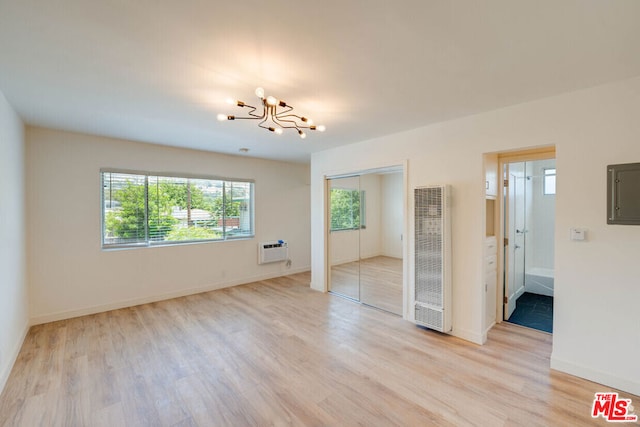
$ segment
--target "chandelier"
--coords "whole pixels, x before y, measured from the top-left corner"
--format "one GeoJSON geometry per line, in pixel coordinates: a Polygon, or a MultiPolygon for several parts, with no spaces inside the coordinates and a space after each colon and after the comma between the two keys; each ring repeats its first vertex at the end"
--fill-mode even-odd
{"type": "Polygon", "coordinates": [[[311,119],[307,117],[298,115],[293,113],[293,107],[285,102],[272,96],[265,97],[264,89],[259,87],[255,92],[262,104],[262,110],[261,114],[257,113],[258,108],[247,104],[242,101],[235,101],[236,106],[250,109],[246,116],[240,116],[220,114],[217,117],[219,121],[232,120],[242,120],[246,119],[255,120],[260,120],[258,126],[268,130],[277,134],[282,134],[284,129],[295,129],[301,138],[306,138],[305,129],[322,132],[326,129],[324,125],[315,125],[311,119]]]}

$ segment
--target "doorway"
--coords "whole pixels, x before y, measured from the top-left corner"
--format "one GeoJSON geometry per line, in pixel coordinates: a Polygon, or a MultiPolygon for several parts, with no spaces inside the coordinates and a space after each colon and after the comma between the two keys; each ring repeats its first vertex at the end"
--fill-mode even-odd
{"type": "Polygon", "coordinates": [[[504,235],[507,239],[504,248],[505,267],[504,272],[505,293],[504,320],[513,323],[551,333],[553,329],[554,262],[555,209],[556,170],[555,159],[510,162],[503,165],[504,189],[504,235]]]}
{"type": "Polygon", "coordinates": [[[402,167],[392,167],[346,176],[327,178],[328,202],[329,287],[330,292],[397,315],[403,316],[403,230],[404,184],[402,167]]]}

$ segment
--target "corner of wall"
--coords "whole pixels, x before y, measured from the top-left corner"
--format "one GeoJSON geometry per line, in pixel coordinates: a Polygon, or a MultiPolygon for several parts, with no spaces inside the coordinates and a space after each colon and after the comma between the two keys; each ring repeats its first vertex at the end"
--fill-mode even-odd
{"type": "Polygon", "coordinates": [[[0,92],[0,161],[0,218],[0,233],[3,237],[0,241],[0,297],[0,393],[4,388],[29,329],[29,309],[26,258],[26,238],[25,155],[26,149],[24,124],[2,93],[0,92]]]}
{"type": "Polygon", "coordinates": [[[455,326],[453,330],[450,335],[457,337],[475,344],[482,345],[486,342],[487,338],[486,333],[485,334],[463,329],[456,329],[455,326]]]}
{"type": "Polygon", "coordinates": [[[20,335],[13,348],[8,354],[0,360],[0,363],[3,359],[6,363],[2,363],[0,374],[0,394],[2,393],[17,359],[28,332],[30,328],[30,323],[28,320],[23,327],[20,335]]]}
{"type": "Polygon", "coordinates": [[[635,395],[640,396],[640,382],[625,378],[618,377],[607,373],[584,366],[565,360],[559,358],[552,354],[550,361],[550,365],[551,369],[562,372],[582,378],[624,391],[635,395]]]}

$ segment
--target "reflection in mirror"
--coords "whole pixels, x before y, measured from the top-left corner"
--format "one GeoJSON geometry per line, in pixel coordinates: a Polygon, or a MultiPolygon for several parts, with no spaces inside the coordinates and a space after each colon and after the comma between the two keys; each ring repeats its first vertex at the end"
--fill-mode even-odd
{"type": "Polygon", "coordinates": [[[366,204],[367,220],[367,227],[360,231],[360,302],[397,314],[402,316],[403,306],[402,243],[403,221],[403,176],[401,171],[389,172],[375,173],[360,176],[360,187],[362,192],[367,194],[366,204]]]}
{"type": "Polygon", "coordinates": [[[401,316],[403,312],[403,250],[402,239],[404,215],[403,180],[402,167],[375,171],[357,176],[328,179],[330,229],[329,235],[330,271],[330,291],[401,316]]]}
{"type": "Polygon", "coordinates": [[[329,245],[331,271],[330,291],[360,301],[359,279],[360,271],[360,248],[359,233],[361,225],[365,221],[362,216],[359,176],[329,179],[329,216],[330,220],[329,245]]]}

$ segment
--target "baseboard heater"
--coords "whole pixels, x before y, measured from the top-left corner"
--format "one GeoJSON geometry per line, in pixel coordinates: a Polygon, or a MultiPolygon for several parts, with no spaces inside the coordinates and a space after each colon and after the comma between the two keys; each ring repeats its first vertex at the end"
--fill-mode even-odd
{"type": "Polygon", "coordinates": [[[273,241],[263,242],[259,244],[258,249],[258,264],[264,264],[269,263],[286,261],[288,258],[288,243],[283,240],[273,241]]]}
{"type": "Polygon", "coordinates": [[[450,188],[445,185],[419,187],[414,190],[415,206],[415,323],[441,332],[450,333],[452,329],[451,301],[452,297],[451,274],[451,233],[449,199],[450,188]]]}

